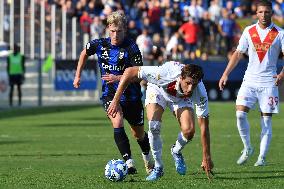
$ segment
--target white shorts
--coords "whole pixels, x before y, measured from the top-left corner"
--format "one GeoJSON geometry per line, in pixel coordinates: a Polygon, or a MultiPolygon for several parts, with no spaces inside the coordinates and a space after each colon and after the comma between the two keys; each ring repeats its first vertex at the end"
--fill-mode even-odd
{"type": "Polygon", "coordinates": [[[275,86],[271,87],[255,87],[249,86],[242,84],[237,96],[236,105],[241,105],[245,106],[249,108],[254,108],[256,103],[258,102],[260,112],[265,113],[278,113],[279,111],[279,100],[278,87],[275,86]]]}
{"type": "Polygon", "coordinates": [[[199,117],[207,117],[209,114],[208,99],[207,95],[206,90],[203,83],[201,82],[200,82],[194,91],[192,97],[190,98],[180,98],[172,96],[166,93],[162,88],[150,83],[148,83],[146,93],[145,106],[146,106],[151,103],[155,103],[159,104],[165,111],[166,106],[168,106],[172,112],[173,112],[181,108],[187,107],[193,109],[193,100],[196,108],[196,115],[199,117]]]}

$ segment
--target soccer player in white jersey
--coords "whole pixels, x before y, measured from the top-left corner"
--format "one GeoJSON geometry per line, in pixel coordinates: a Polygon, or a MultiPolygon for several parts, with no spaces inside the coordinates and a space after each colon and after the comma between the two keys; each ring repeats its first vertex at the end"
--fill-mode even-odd
{"type": "Polygon", "coordinates": [[[117,90],[115,96],[108,109],[108,115],[115,116],[119,109],[119,100],[123,92],[129,83],[138,79],[142,79],[148,82],[147,86],[145,103],[146,107],[149,129],[148,133],[152,154],[155,161],[155,168],[145,180],[154,181],[163,176],[162,147],[162,140],[160,134],[161,124],[161,120],[164,110],[168,106],[178,121],[181,131],[178,135],[176,142],[171,149],[171,153],[175,162],[176,170],[180,175],[186,174],[186,166],[181,151],[189,141],[193,138],[195,131],[193,108],[194,103],[196,106],[196,113],[198,118],[198,122],[201,129],[201,137],[203,152],[202,168],[206,171],[208,178],[212,175],[213,163],[211,159],[210,146],[209,121],[208,99],[205,87],[201,80],[203,76],[203,73],[201,67],[196,65],[186,65],[171,61],[165,63],[161,66],[144,66],[128,68],[125,71],[121,79],[117,90]]]}
{"type": "Polygon", "coordinates": [[[260,137],[260,150],[258,158],[254,165],[255,166],[262,166],[266,165],[266,157],[272,136],[272,114],[278,113],[279,105],[278,85],[280,85],[284,77],[284,66],[281,72],[277,75],[277,62],[280,52],[284,53],[284,31],[273,23],[271,20],[272,14],[272,5],[270,1],[265,0],[257,2],[257,12],[258,22],[250,26],[246,27],[239,41],[239,44],[227,66],[219,82],[219,87],[222,91],[228,80],[228,76],[238,63],[244,53],[248,53],[249,59],[248,66],[244,76],[242,84],[237,96],[236,105],[236,110],[237,126],[244,148],[240,157],[237,161],[237,164],[243,165],[254,152],[250,139],[250,128],[247,116],[250,109],[252,109],[258,101],[261,119],[260,123],[262,131],[260,137]]]}

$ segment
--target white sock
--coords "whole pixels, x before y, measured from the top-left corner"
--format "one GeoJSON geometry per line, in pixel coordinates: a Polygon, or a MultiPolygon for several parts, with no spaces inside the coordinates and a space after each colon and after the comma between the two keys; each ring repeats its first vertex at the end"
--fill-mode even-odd
{"type": "Polygon", "coordinates": [[[240,136],[243,143],[245,149],[247,149],[251,148],[250,137],[250,127],[247,118],[247,113],[242,111],[236,111],[237,122],[237,126],[239,133],[240,136]]]}
{"type": "Polygon", "coordinates": [[[270,116],[262,116],[261,119],[261,125],[262,129],[260,137],[261,140],[260,145],[260,152],[259,157],[261,157],[265,158],[268,151],[270,142],[272,137],[272,117],[270,116]]]}
{"type": "Polygon", "coordinates": [[[149,141],[153,157],[153,158],[155,162],[155,167],[158,167],[163,168],[162,155],[162,140],[160,134],[154,133],[153,133],[150,131],[148,131],[148,133],[149,141]]]}
{"type": "Polygon", "coordinates": [[[176,153],[180,153],[181,151],[184,147],[189,141],[186,137],[185,138],[183,134],[181,131],[178,135],[178,137],[175,143],[175,145],[173,149],[173,152],[176,153]]]}

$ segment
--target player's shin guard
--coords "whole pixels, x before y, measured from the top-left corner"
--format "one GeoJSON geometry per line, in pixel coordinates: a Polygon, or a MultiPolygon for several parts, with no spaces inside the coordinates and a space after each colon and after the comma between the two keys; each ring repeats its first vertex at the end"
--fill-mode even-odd
{"type": "Polygon", "coordinates": [[[181,131],[178,135],[178,137],[174,146],[172,150],[173,150],[174,153],[179,154],[184,147],[189,141],[183,134],[181,131]]]}
{"type": "Polygon", "coordinates": [[[243,143],[245,149],[247,149],[251,148],[250,137],[250,127],[247,118],[247,113],[242,111],[236,111],[237,122],[237,126],[239,133],[240,136],[243,143]]]}
{"type": "Polygon", "coordinates": [[[148,155],[150,150],[150,147],[148,135],[145,131],[145,134],[143,140],[137,140],[137,142],[139,145],[141,149],[143,154],[146,155],[148,155]]]}
{"type": "Polygon", "coordinates": [[[158,121],[149,121],[149,131],[148,133],[149,141],[152,153],[155,163],[155,167],[158,167],[163,168],[162,155],[162,140],[160,135],[160,131],[161,123],[158,121]]]}
{"type": "Polygon", "coordinates": [[[131,152],[130,147],[129,140],[125,132],[124,127],[120,127],[122,128],[114,128],[114,138],[117,146],[124,160],[126,161],[131,158],[131,152]]]}
{"type": "Polygon", "coordinates": [[[268,151],[270,142],[272,137],[272,117],[270,116],[262,116],[261,119],[261,125],[262,129],[260,139],[261,139],[260,146],[260,152],[259,157],[264,158],[265,158],[268,151]]]}

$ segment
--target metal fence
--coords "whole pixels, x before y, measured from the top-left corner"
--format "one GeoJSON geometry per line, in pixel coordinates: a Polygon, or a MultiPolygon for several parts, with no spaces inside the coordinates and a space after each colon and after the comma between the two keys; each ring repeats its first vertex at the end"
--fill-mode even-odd
{"type": "MultiPolygon", "coordinates": [[[[0,0],[0,42],[5,42],[12,49],[15,43],[19,44],[21,53],[25,55],[27,59],[27,65],[26,80],[23,86],[23,105],[29,106],[40,105],[68,104],[83,103],[99,103],[99,94],[98,90],[94,91],[56,91],[54,88],[55,65],[50,73],[41,73],[37,63],[42,62],[50,53],[54,59],[61,59],[74,60],[78,58],[81,51],[89,39],[89,35],[82,32],[77,18],[68,16],[66,12],[56,5],[48,4],[46,0],[0,0]],[[42,84],[39,84],[38,80],[42,81],[42,84]]],[[[5,59],[0,59],[0,80],[3,84],[0,91],[0,107],[8,106],[8,85],[7,79],[5,59]]],[[[16,98],[16,92],[14,91],[15,100],[16,98]]]]}
{"type": "Polygon", "coordinates": [[[68,16],[65,11],[55,5],[49,4],[44,0],[0,0],[0,41],[4,41],[12,48],[14,43],[20,44],[21,52],[30,59],[39,58],[44,58],[50,53],[55,59],[76,59],[83,46],[89,39],[88,34],[84,34],[81,29],[77,18],[68,16]]]}

